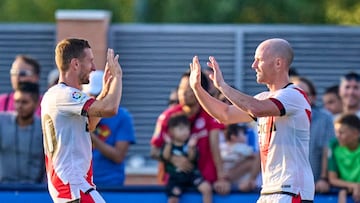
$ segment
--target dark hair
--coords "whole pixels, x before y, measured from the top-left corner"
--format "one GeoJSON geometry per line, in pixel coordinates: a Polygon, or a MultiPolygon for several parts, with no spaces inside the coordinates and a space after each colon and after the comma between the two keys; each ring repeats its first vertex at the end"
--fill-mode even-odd
{"type": "Polygon", "coordinates": [[[181,113],[177,114],[175,114],[170,117],[168,121],[168,130],[173,128],[181,124],[185,125],[190,127],[191,125],[191,124],[188,118],[185,114],[181,113]]]}
{"type": "Polygon", "coordinates": [[[19,59],[20,60],[21,60],[27,64],[32,66],[33,68],[34,73],[38,76],[39,76],[41,71],[41,67],[38,61],[35,59],[29,56],[20,54],[15,57],[15,60],[19,59]]]}
{"type": "Polygon", "coordinates": [[[339,85],[334,85],[332,86],[331,86],[325,89],[324,94],[333,94],[337,95],[338,98],[339,96],[339,85]]]}
{"type": "Polygon", "coordinates": [[[230,124],[225,128],[224,133],[226,141],[230,141],[231,140],[231,136],[236,135],[234,136],[238,136],[238,133],[241,131],[246,132],[247,128],[245,125],[234,124],[230,124]]]}
{"type": "MultiPolygon", "coordinates": [[[[207,77],[203,71],[201,71],[201,85],[207,92],[209,89],[209,82],[207,77]]],[[[180,77],[182,78],[186,77],[190,77],[190,70],[188,70],[180,77]]]]}
{"type": "Polygon", "coordinates": [[[355,129],[360,132],[360,119],[354,114],[342,114],[333,122],[336,124],[343,124],[355,129]]]}
{"type": "Polygon", "coordinates": [[[346,80],[347,81],[356,80],[354,81],[360,82],[360,75],[355,72],[350,72],[346,74],[341,77],[340,80],[342,81],[346,80]]]}
{"type": "Polygon", "coordinates": [[[315,86],[312,81],[304,77],[299,76],[295,76],[291,79],[294,81],[299,81],[305,83],[309,88],[309,94],[312,96],[316,96],[317,94],[315,86]]]}
{"type": "Polygon", "coordinates": [[[289,70],[289,76],[298,76],[301,75],[297,72],[296,68],[292,67],[290,67],[289,70]]]}
{"type": "Polygon", "coordinates": [[[179,100],[177,99],[173,99],[169,97],[173,94],[176,94],[177,96],[178,87],[177,87],[173,89],[172,89],[169,95],[168,104],[168,105],[179,104],[179,100]]]}
{"type": "Polygon", "coordinates": [[[73,58],[78,58],[80,59],[85,56],[84,49],[89,48],[91,48],[88,41],[83,39],[70,38],[62,40],[58,43],[55,49],[55,60],[58,68],[62,71],[67,71],[68,68],[70,63],[73,58]]]}
{"type": "Polygon", "coordinates": [[[24,93],[30,93],[32,98],[33,98],[36,103],[39,99],[40,95],[39,89],[39,85],[37,83],[29,82],[19,82],[17,89],[14,91],[18,91],[24,93]]]}

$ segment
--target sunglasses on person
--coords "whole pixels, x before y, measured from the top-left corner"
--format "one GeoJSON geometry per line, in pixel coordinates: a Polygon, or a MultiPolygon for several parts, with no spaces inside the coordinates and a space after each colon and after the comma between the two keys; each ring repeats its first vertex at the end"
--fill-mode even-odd
{"type": "Polygon", "coordinates": [[[30,70],[24,70],[10,69],[10,75],[12,76],[16,76],[23,77],[32,76],[33,74],[34,73],[30,70]]]}

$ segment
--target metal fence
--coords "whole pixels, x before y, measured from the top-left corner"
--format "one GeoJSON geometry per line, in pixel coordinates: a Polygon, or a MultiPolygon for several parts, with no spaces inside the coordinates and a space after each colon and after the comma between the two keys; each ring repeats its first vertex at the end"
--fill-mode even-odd
{"type": "MultiPolygon", "coordinates": [[[[262,41],[268,38],[279,37],[284,38],[292,44],[295,54],[293,66],[300,74],[312,80],[318,91],[318,101],[320,102],[321,95],[326,87],[338,83],[340,76],[350,71],[358,71],[360,60],[360,28],[356,27],[330,26],[265,25],[134,25],[112,24],[109,30],[109,47],[113,47],[120,55],[120,59],[124,72],[122,105],[128,109],[133,116],[135,124],[137,143],[131,147],[129,154],[140,154],[148,157],[149,145],[157,117],[167,106],[167,99],[171,90],[177,86],[181,74],[187,70],[193,56],[198,55],[204,68],[208,57],[210,54],[217,58],[228,82],[248,94],[253,95],[267,88],[262,85],[256,84],[255,74],[251,67],[256,46],[262,41]]],[[[0,92],[6,92],[11,91],[9,76],[9,68],[16,54],[30,54],[39,60],[42,66],[41,79],[41,90],[45,91],[47,87],[46,79],[49,71],[55,67],[54,58],[54,49],[56,41],[56,28],[54,24],[0,24],[0,92]]]]}

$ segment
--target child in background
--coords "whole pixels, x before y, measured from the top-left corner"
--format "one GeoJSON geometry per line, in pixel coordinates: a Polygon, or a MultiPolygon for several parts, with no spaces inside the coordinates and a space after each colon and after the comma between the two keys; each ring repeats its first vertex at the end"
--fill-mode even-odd
{"type": "Polygon", "coordinates": [[[250,174],[249,172],[251,167],[256,164],[255,159],[254,151],[252,147],[247,144],[246,130],[247,127],[245,125],[233,124],[229,124],[224,131],[225,140],[226,141],[220,144],[221,155],[224,163],[224,168],[232,182],[232,185],[240,189],[241,191],[241,184],[242,180],[248,178],[250,174]]]}
{"type": "Polygon", "coordinates": [[[187,187],[194,186],[200,191],[203,197],[203,203],[212,203],[212,189],[210,183],[204,180],[196,166],[197,156],[197,152],[196,145],[197,141],[195,137],[190,138],[190,130],[191,126],[189,121],[186,115],[182,114],[176,114],[169,119],[168,124],[168,130],[169,136],[167,136],[165,140],[166,142],[161,152],[162,159],[165,161],[165,165],[166,171],[169,175],[169,179],[166,187],[166,191],[168,198],[168,203],[179,203],[179,198],[183,192],[187,187]],[[169,162],[171,156],[184,156],[188,158],[190,162],[194,164],[193,170],[184,172],[177,169],[174,165],[169,162]]]}
{"type": "Polygon", "coordinates": [[[360,202],[360,147],[359,143],[360,135],[360,119],[356,115],[350,114],[345,114],[340,116],[335,120],[334,124],[336,136],[330,143],[329,158],[328,166],[329,174],[329,181],[331,185],[340,188],[338,202],[341,203],[345,203],[347,198],[347,194],[351,194],[354,202],[360,202]]]}

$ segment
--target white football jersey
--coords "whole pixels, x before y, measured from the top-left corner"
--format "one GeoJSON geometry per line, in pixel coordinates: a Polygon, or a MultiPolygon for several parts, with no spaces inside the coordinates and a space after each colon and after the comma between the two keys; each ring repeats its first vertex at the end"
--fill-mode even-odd
{"type": "Polygon", "coordinates": [[[70,199],[75,199],[80,198],[80,191],[84,192],[93,187],[92,176],[92,144],[90,135],[87,128],[88,121],[87,110],[94,100],[78,89],[70,87],[65,84],[57,84],[49,89],[44,95],[41,105],[41,111],[42,125],[44,137],[44,147],[49,191],[52,198],[58,202],[67,201],[70,199]]]}
{"type": "Polygon", "coordinates": [[[263,92],[254,97],[261,100],[268,98],[274,102],[281,112],[281,116],[274,117],[263,117],[257,118],[258,126],[258,132],[261,160],[262,173],[263,183],[261,193],[264,194],[282,192],[288,192],[296,195],[300,193],[302,200],[313,200],[314,196],[314,179],[309,160],[309,149],[311,113],[311,108],[305,93],[300,89],[290,83],[286,88],[281,89],[274,92],[263,92]]]}

